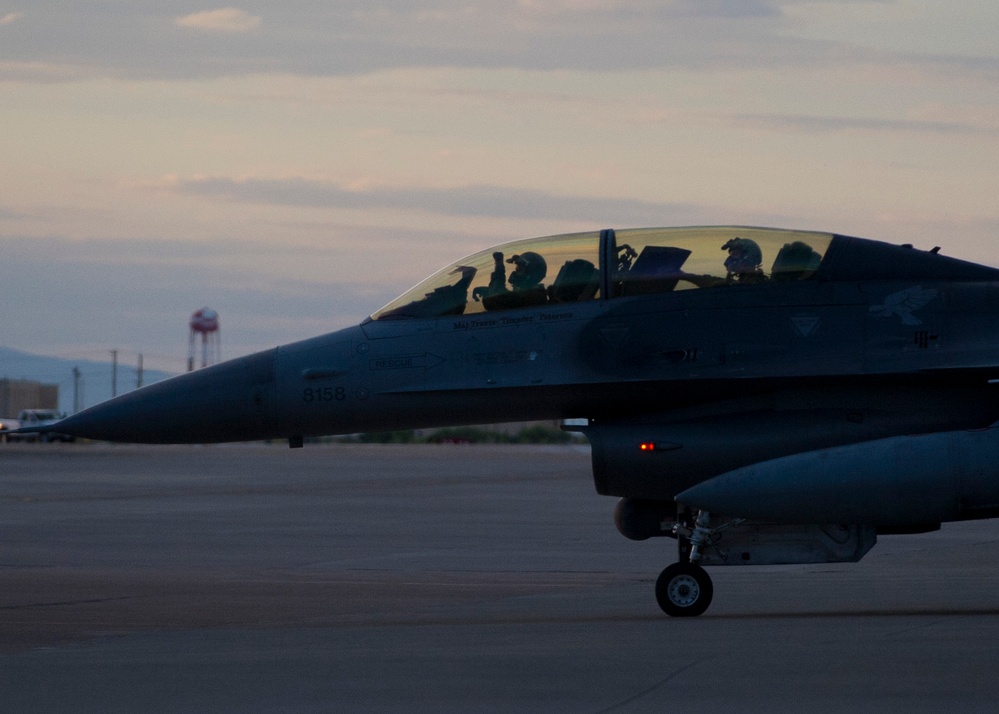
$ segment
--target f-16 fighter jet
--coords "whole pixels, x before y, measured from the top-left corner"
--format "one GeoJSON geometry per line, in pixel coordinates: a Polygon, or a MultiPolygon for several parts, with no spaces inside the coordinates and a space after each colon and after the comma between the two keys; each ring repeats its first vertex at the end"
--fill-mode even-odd
{"type": "Polygon", "coordinates": [[[827,233],[744,227],[690,227],[611,230],[538,238],[499,245],[447,266],[352,328],[246,356],[133,391],[44,428],[90,439],[154,443],[184,443],[282,439],[299,448],[306,437],[367,431],[559,418],[588,437],[597,493],[618,498],[614,516],[619,532],[632,539],[675,539],[678,557],[656,581],[656,601],[671,616],[703,614],[713,595],[705,567],[858,561],[881,535],[933,531],[944,522],[999,516],[999,270],[927,251],[827,233]]]}

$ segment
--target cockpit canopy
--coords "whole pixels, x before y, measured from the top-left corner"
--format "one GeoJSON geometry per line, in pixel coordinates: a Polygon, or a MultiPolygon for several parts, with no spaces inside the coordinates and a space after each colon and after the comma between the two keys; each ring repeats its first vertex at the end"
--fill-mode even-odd
{"type": "Polygon", "coordinates": [[[604,296],[615,297],[767,282],[807,280],[816,274],[834,235],[801,231],[735,227],[637,229],[581,233],[530,239],[507,243],[470,256],[440,271],[373,314],[372,319],[382,320],[462,315],[592,300],[604,296]]]}
{"type": "Polygon", "coordinates": [[[693,289],[810,279],[816,273],[833,238],[833,234],[798,231],[736,227],[638,229],[571,234],[515,241],[472,255],[440,271],[375,313],[371,319],[381,320],[462,315],[591,300],[604,296],[619,297],[693,289]]]}

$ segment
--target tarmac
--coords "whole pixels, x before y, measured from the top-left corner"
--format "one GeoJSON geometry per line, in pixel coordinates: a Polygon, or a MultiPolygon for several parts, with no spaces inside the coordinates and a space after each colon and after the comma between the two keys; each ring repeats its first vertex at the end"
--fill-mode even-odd
{"type": "Polygon", "coordinates": [[[715,602],[700,619],[671,619],[661,613],[654,600],[654,578],[676,557],[674,540],[627,541],[612,526],[613,500],[594,494],[587,446],[422,446],[308,445],[303,449],[261,444],[200,447],[0,444],[0,712],[670,712],[993,712],[999,710],[999,521],[947,524],[936,534],[884,537],[860,564],[714,568],[715,602]]]}

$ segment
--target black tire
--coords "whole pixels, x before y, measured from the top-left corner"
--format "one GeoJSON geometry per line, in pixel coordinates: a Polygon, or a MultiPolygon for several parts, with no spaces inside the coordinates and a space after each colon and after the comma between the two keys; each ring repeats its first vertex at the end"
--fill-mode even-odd
{"type": "Polygon", "coordinates": [[[713,595],[713,586],[710,578],[704,569],[695,564],[681,562],[671,565],[662,571],[656,583],[656,599],[661,609],[668,615],[675,617],[694,617],[703,614],[710,605],[713,595]]]}

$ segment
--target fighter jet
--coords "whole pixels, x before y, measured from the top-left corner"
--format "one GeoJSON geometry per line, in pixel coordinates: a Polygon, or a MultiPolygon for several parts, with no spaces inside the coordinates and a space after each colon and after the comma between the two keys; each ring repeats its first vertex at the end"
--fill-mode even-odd
{"type": "Polygon", "coordinates": [[[596,492],[619,499],[613,516],[620,532],[631,539],[674,538],[679,558],[659,575],[655,590],[658,605],[671,616],[696,616],[708,609],[714,588],[704,567],[858,561],[883,535],[935,531],[941,523],[999,516],[999,270],[927,251],[830,233],[725,226],[604,230],[511,242],[468,256],[436,273],[352,328],[253,354],[139,389],[53,424],[52,430],[90,439],[153,443],[189,443],[284,439],[297,448],[310,436],[522,420],[560,419],[589,438],[596,492]]]}

